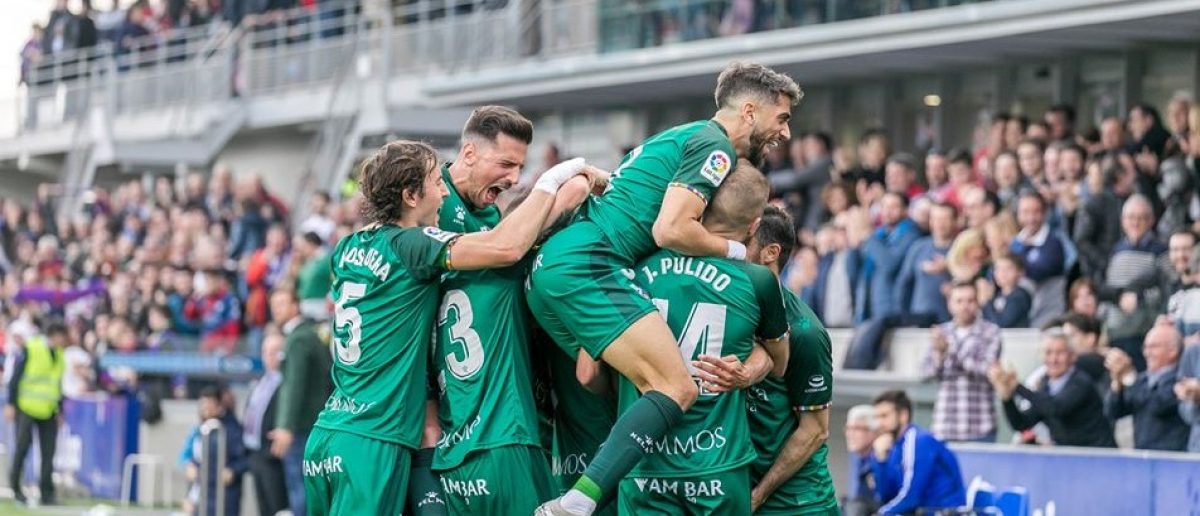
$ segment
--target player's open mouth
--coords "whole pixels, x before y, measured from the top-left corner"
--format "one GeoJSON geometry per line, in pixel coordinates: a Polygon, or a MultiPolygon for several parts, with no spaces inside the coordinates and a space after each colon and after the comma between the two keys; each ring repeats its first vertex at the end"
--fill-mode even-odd
{"type": "Polygon", "coordinates": [[[499,186],[493,186],[488,188],[485,192],[485,200],[487,204],[495,203],[500,195],[504,192],[504,189],[499,186]]]}

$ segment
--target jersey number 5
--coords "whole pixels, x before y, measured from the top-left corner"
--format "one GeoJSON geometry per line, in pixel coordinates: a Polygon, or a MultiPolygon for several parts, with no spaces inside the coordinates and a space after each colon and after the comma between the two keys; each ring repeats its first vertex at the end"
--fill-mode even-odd
{"type": "Polygon", "coordinates": [[[482,368],[484,360],[484,350],[479,335],[471,326],[473,322],[473,310],[470,300],[464,291],[456,289],[446,292],[440,309],[438,323],[439,327],[446,327],[451,311],[456,312],[456,320],[448,327],[449,337],[449,342],[461,345],[463,352],[463,357],[460,361],[453,351],[446,355],[447,366],[452,375],[461,380],[469,378],[475,374],[482,368]]]}
{"type": "Polygon", "coordinates": [[[334,344],[333,349],[336,359],[347,365],[356,363],[361,358],[361,349],[360,345],[362,320],[361,314],[356,307],[346,306],[349,302],[364,297],[366,292],[366,285],[359,283],[346,283],[342,285],[339,298],[335,306],[335,316],[333,340],[334,344]],[[339,335],[345,325],[350,327],[347,329],[348,339],[343,340],[339,335]]]}

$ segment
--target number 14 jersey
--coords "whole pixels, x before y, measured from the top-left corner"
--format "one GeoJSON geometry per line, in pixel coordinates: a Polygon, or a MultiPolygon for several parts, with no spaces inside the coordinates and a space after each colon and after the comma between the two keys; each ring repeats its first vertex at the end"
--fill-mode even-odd
{"type": "Polygon", "coordinates": [[[425,413],[426,371],[432,332],[437,312],[446,245],[458,235],[431,227],[403,228],[391,224],[358,231],[342,239],[332,254],[331,265],[334,278],[331,295],[335,301],[335,315],[332,327],[334,357],[332,371],[334,390],[317,420],[317,427],[359,435],[416,449],[420,442],[425,413]]]}
{"type": "MultiPolygon", "coordinates": [[[[682,358],[691,372],[692,361],[703,355],[721,357],[733,355],[743,362],[752,351],[755,336],[770,340],[785,336],[788,328],[780,286],[772,272],[764,267],[726,259],[689,257],[663,249],[640,263],[636,270],[636,281],[653,300],[678,342],[682,358]]],[[[749,434],[744,390],[714,394],[701,388],[697,401],[684,415],[682,421],[651,447],[648,453],[631,474],[639,476],[668,477],[691,476],[724,471],[751,463],[755,456],[749,434]]],[[[623,411],[640,396],[632,383],[622,377],[619,389],[619,410],[623,411]]]]}

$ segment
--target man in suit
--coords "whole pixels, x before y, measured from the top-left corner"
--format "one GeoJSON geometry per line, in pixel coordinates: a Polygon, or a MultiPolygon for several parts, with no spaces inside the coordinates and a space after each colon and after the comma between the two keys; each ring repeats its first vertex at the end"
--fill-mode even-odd
{"type": "Polygon", "coordinates": [[[286,338],[282,366],[282,381],[279,388],[279,407],[276,429],[270,433],[272,455],[282,459],[289,504],[294,515],[306,514],[303,475],[303,456],[308,437],[332,390],[331,368],[332,358],[328,344],[319,336],[316,324],[302,318],[296,293],[288,289],[279,289],[273,293],[270,302],[274,320],[281,323],[286,338]]]}
{"type": "Polygon", "coordinates": [[[1119,348],[1110,349],[1104,363],[1112,378],[1110,390],[1105,399],[1105,413],[1112,421],[1131,414],[1134,418],[1134,440],[1136,449],[1182,451],[1186,449],[1190,429],[1180,416],[1178,409],[1178,400],[1174,392],[1177,376],[1177,364],[1183,349],[1182,337],[1176,328],[1169,323],[1156,325],[1145,337],[1143,349],[1147,366],[1147,371],[1138,375],[1129,356],[1119,348]]]}
{"type": "Polygon", "coordinates": [[[289,508],[282,461],[271,453],[270,447],[272,442],[269,436],[276,426],[278,398],[278,388],[282,380],[280,369],[284,342],[283,335],[275,331],[268,334],[262,344],[261,356],[265,372],[252,389],[245,412],[243,440],[248,452],[250,473],[254,476],[255,494],[261,516],[271,516],[289,508]]]}
{"type": "Polygon", "coordinates": [[[1094,387],[1093,378],[1075,367],[1076,352],[1069,336],[1060,328],[1055,327],[1043,332],[1041,340],[1045,373],[1036,391],[1020,384],[1015,371],[1005,370],[997,363],[988,371],[988,377],[1003,402],[1005,416],[1015,431],[1024,431],[1042,422],[1046,425],[1055,444],[1072,446],[1115,447],[1112,425],[1103,415],[1103,402],[1094,387]]]}

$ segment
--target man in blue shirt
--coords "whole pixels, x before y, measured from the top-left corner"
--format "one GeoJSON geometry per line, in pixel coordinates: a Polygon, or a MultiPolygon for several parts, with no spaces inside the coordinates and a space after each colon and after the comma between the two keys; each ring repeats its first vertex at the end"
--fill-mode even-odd
{"type": "Polygon", "coordinates": [[[912,403],[903,390],[891,390],[880,394],[874,401],[877,420],[881,433],[874,443],[873,464],[876,484],[875,491],[882,504],[879,515],[899,515],[915,513],[919,509],[939,509],[965,506],[965,489],[957,459],[949,449],[929,432],[911,423],[912,403]]]}

